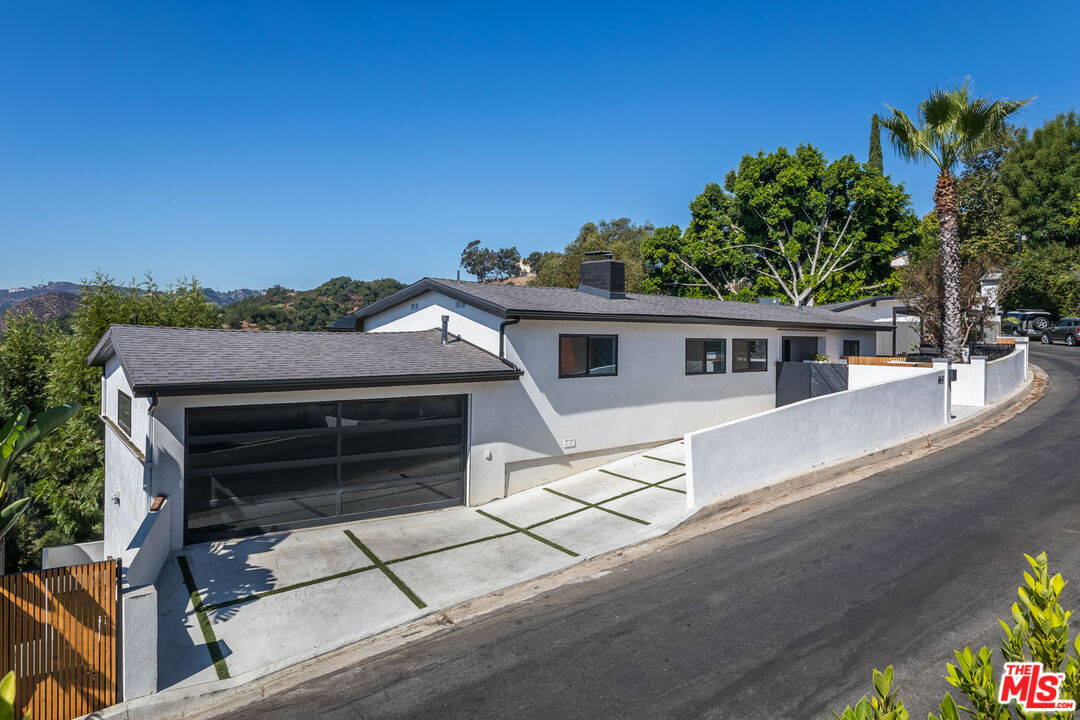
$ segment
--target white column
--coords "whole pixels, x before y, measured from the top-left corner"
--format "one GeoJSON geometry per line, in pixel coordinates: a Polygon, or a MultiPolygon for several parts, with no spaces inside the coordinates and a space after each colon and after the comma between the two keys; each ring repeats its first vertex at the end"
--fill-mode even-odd
{"type": "Polygon", "coordinates": [[[934,369],[938,371],[943,371],[944,376],[942,383],[944,387],[943,398],[943,412],[944,416],[943,423],[946,424],[950,422],[952,418],[951,407],[951,369],[952,363],[951,359],[943,358],[934,358],[933,363],[934,369]]]}

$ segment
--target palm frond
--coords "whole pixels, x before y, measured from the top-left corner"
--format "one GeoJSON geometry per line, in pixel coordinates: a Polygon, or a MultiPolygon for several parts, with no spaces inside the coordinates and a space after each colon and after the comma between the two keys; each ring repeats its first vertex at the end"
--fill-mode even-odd
{"type": "Polygon", "coordinates": [[[1002,139],[1007,131],[1006,119],[1034,98],[1015,101],[972,97],[969,77],[963,84],[951,90],[936,89],[919,105],[916,124],[901,111],[890,108],[893,117],[881,118],[881,125],[890,131],[890,143],[899,156],[910,161],[931,159],[942,172],[951,173],[959,162],[991,147],[1002,139]]]}
{"type": "Polygon", "coordinates": [[[889,132],[889,143],[899,157],[909,161],[915,162],[928,158],[937,163],[938,159],[929,140],[930,136],[919,127],[901,110],[890,108],[892,116],[879,116],[880,126],[889,132]]]}

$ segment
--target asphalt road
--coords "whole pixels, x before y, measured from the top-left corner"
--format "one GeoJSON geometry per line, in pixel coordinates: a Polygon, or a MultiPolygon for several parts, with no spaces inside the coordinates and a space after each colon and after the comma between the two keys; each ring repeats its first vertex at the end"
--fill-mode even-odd
{"type": "Polygon", "coordinates": [[[825,718],[871,689],[871,669],[893,663],[912,717],[926,717],[948,688],[943,675],[953,649],[968,643],[998,648],[997,617],[1006,617],[1026,565],[1021,553],[1049,552],[1052,567],[1074,581],[1065,593],[1066,606],[1080,608],[1080,495],[1077,491],[1080,348],[1033,346],[1032,360],[1048,371],[1052,382],[1047,396],[1007,423],[958,445],[825,494],[787,506],[627,564],[602,577],[570,585],[258,703],[228,717],[238,720],[280,718],[591,718],[825,718]]]}

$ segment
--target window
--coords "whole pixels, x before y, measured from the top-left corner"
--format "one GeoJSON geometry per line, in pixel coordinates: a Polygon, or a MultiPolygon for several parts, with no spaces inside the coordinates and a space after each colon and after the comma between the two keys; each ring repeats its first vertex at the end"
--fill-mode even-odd
{"type": "Polygon", "coordinates": [[[843,340],[843,351],[842,356],[846,357],[853,356],[860,356],[860,341],[856,340],[843,340]]]}
{"type": "Polygon", "coordinates": [[[117,394],[117,423],[122,430],[130,436],[131,432],[131,422],[132,404],[131,397],[118,389],[117,394]]]}
{"type": "Polygon", "coordinates": [[[617,375],[617,336],[559,335],[559,378],[617,375]]]}
{"type": "Polygon", "coordinates": [[[734,339],[732,345],[733,354],[732,363],[732,373],[747,372],[767,372],[768,341],[764,339],[734,339]]]}
{"type": "Polygon", "coordinates": [[[718,374],[726,372],[726,339],[685,339],[685,374],[689,375],[702,374],[718,374]]]}

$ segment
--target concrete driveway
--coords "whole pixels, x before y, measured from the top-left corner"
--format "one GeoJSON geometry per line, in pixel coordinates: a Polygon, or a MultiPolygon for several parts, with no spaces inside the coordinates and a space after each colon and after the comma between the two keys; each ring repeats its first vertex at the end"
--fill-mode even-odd
{"type": "Polygon", "coordinates": [[[686,505],[682,442],[676,442],[475,508],[454,508],[190,546],[169,559],[156,584],[159,592],[159,689],[208,681],[268,666],[283,665],[380,632],[434,611],[534,578],[592,557],[665,533],[691,515],[686,505]]]}

